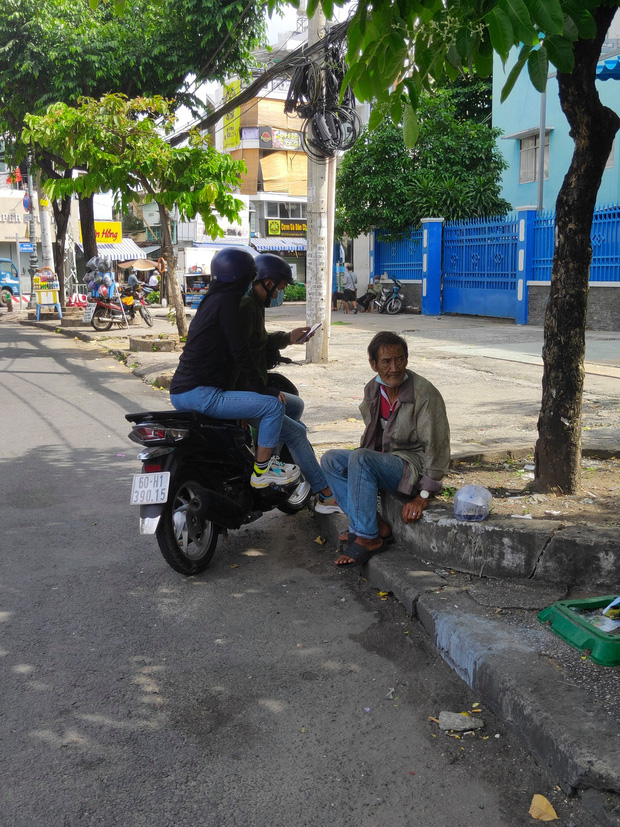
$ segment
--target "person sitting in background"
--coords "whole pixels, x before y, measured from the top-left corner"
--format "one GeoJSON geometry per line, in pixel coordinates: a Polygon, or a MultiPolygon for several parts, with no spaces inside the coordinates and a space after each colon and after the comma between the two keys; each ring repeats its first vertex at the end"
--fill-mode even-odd
{"type": "Polygon", "coordinates": [[[156,271],[153,271],[149,278],[147,283],[149,287],[155,289],[159,289],[159,283],[160,285],[159,277],[156,271]]]}
{"type": "Polygon", "coordinates": [[[372,302],[380,296],[382,288],[380,278],[380,276],[375,276],[374,283],[369,284],[368,290],[364,296],[357,300],[358,308],[361,307],[363,313],[372,309],[372,302]]]}

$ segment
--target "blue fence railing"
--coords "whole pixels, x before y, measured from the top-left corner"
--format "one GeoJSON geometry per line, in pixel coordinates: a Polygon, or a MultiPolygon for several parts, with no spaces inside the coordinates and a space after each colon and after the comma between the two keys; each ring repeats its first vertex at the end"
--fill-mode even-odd
{"type": "MultiPolygon", "coordinates": [[[[412,230],[406,238],[397,241],[389,240],[378,230],[375,236],[373,276],[385,272],[404,281],[418,280],[423,282],[423,296],[431,289],[435,290],[443,312],[500,316],[526,321],[527,282],[550,281],[554,250],[555,228],[555,213],[526,210],[509,216],[444,223],[441,231],[433,235],[434,248],[423,247],[427,242],[422,230],[412,230]],[[443,262],[432,277],[424,270],[424,254],[429,261],[435,252],[434,260],[443,262]],[[518,301],[523,303],[519,312],[515,306],[518,301]]],[[[607,206],[595,210],[591,234],[593,255],[589,283],[620,282],[620,206],[607,206]]]]}

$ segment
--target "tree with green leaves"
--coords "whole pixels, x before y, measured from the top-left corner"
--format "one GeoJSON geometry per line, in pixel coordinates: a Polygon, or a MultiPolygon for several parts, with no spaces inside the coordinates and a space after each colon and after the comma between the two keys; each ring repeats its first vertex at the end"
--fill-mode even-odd
{"type": "Polygon", "coordinates": [[[141,199],[157,203],[162,227],[162,248],[167,267],[178,330],[181,336],[187,335],[185,312],[176,275],[170,225],[170,210],[175,206],[181,218],[190,220],[199,214],[204,221],[205,231],[213,238],[224,234],[217,222],[216,212],[234,222],[238,217],[243,203],[232,194],[245,168],[244,164],[216,151],[208,138],[193,132],[187,147],[173,147],[165,141],[160,128],[169,134],[173,129],[175,117],[168,102],[161,97],[128,99],[123,95],[109,94],[100,99],[80,98],[75,108],[61,102],[50,106],[45,115],[26,115],[22,139],[25,144],[44,150],[70,168],[85,169],[84,175],[69,179],[50,178],[43,186],[51,197],[63,199],[75,194],[87,197],[99,192],[112,191],[116,209],[126,212],[130,203],[141,199]]]}
{"type": "MultiPolygon", "coordinates": [[[[464,69],[486,77],[492,72],[494,53],[506,63],[516,49],[518,59],[509,73],[501,98],[506,99],[520,73],[525,69],[537,91],[544,91],[550,69],[557,70],[560,102],[574,141],[574,153],[556,203],[556,238],[549,300],[545,317],[543,390],[535,457],[535,486],[540,490],[574,492],[579,484],[581,461],[581,413],[584,372],[586,316],[591,249],[590,232],[598,189],[620,120],[617,113],[602,104],[596,88],[595,77],[602,46],[619,4],[618,0],[489,0],[483,3],[466,0],[360,0],[348,28],[348,72],[343,84],[351,84],[358,99],[375,102],[370,124],[373,129],[388,113],[395,123],[402,123],[406,145],[414,147],[420,128],[418,113],[422,91],[454,78],[464,69]]],[[[327,17],[333,13],[334,0],[310,0],[307,14],[312,15],[320,2],[327,17]]]]}
{"type": "Polygon", "coordinates": [[[461,219],[502,214],[510,210],[510,204],[500,197],[500,177],[507,165],[495,142],[499,132],[479,123],[457,117],[452,91],[439,89],[433,95],[424,94],[420,107],[420,133],[414,148],[405,147],[402,128],[385,119],[373,132],[365,130],[352,148],[344,156],[338,170],[336,194],[336,238],[345,233],[352,238],[367,232],[373,227],[384,229],[392,236],[400,236],[424,217],[439,215],[447,219],[461,219]]]}
{"type": "MultiPolygon", "coordinates": [[[[124,17],[120,18],[111,3],[92,3],[87,0],[4,0],[0,6],[0,136],[6,137],[8,156],[12,163],[23,158],[25,149],[20,139],[26,113],[42,115],[49,105],[60,101],[73,106],[81,95],[97,98],[109,92],[122,93],[130,97],[158,94],[174,100],[176,106],[184,104],[198,114],[205,113],[205,106],[195,93],[196,79],[221,79],[229,73],[246,74],[251,64],[250,51],[262,41],[264,32],[263,6],[260,0],[236,0],[223,4],[216,0],[126,0],[124,17]]],[[[56,270],[62,278],[66,227],[69,219],[70,200],[52,201],[57,228],[55,254],[56,270]]],[[[34,160],[47,178],[71,178],[73,171],[65,166],[61,158],[39,150],[34,160]]]]}

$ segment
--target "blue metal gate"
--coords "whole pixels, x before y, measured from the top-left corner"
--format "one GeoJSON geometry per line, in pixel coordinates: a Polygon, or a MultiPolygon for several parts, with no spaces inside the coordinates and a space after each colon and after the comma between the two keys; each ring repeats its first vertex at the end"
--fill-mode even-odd
{"type": "Polygon", "coordinates": [[[516,307],[517,241],[518,224],[516,216],[472,220],[465,222],[445,222],[443,233],[442,313],[450,313],[515,318],[516,307]]]}
{"type": "Polygon", "coordinates": [[[374,274],[380,275],[384,272],[401,280],[418,280],[422,278],[422,229],[411,230],[407,237],[396,241],[384,240],[386,234],[379,229],[376,233],[374,274]]]}

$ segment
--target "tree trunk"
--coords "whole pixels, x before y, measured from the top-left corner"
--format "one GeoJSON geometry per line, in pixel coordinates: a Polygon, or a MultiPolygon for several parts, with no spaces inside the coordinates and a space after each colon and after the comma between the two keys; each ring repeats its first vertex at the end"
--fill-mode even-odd
{"type": "Polygon", "coordinates": [[[545,318],[543,356],[543,389],[535,456],[536,475],[535,486],[537,491],[575,493],[580,481],[581,453],[581,417],[585,351],[585,334],[589,273],[592,252],[590,234],[597,193],[620,120],[613,111],[602,105],[595,84],[596,67],[607,31],[616,11],[615,7],[599,7],[594,14],[597,25],[597,37],[575,43],[575,66],[572,74],[558,73],[560,103],[569,123],[574,145],[574,153],[556,203],[555,246],[549,299],[545,318]]]}
{"type": "Polygon", "coordinates": [[[93,195],[88,197],[79,199],[79,205],[80,225],[84,258],[86,262],[98,255],[97,242],[94,223],[93,195]]]}
{"type": "Polygon", "coordinates": [[[64,263],[67,228],[70,217],[72,197],[67,197],[59,201],[55,199],[52,202],[56,227],[56,239],[53,246],[54,254],[55,271],[59,279],[61,307],[65,307],[65,278],[64,263]]]}
{"type": "Polygon", "coordinates": [[[168,295],[173,304],[178,332],[180,337],[187,337],[188,328],[183,300],[176,273],[176,264],[172,242],[170,216],[168,209],[163,205],[158,203],[162,236],[162,255],[166,262],[166,275],[168,287],[168,295]]]}

